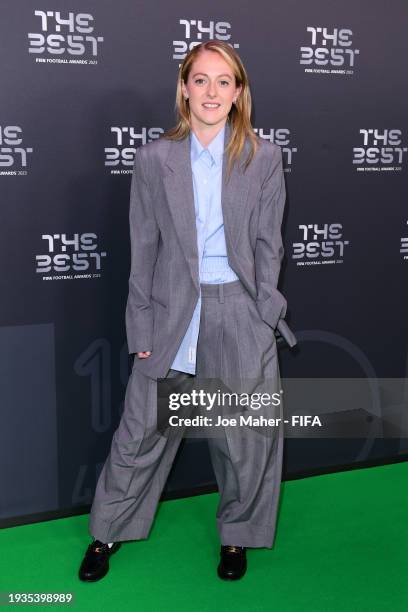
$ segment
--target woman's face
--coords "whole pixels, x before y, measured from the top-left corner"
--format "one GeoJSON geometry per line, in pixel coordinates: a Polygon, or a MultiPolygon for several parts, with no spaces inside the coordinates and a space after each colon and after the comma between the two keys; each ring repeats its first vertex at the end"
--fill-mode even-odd
{"type": "Polygon", "coordinates": [[[218,52],[203,50],[198,56],[191,67],[187,83],[182,82],[183,96],[188,96],[191,115],[192,127],[201,129],[219,124],[221,127],[226,121],[232,104],[237,98],[241,90],[241,86],[236,87],[234,74],[230,66],[218,52]]]}

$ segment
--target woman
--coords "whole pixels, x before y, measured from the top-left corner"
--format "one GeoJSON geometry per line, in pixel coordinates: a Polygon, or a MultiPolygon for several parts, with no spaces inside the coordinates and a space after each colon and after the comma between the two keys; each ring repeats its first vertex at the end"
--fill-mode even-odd
{"type": "MultiPolygon", "coordinates": [[[[280,384],[275,335],[277,328],[292,346],[296,340],[283,319],[286,313],[286,300],[276,288],[283,254],[281,227],[285,198],[281,148],[257,137],[250,124],[251,98],[246,70],[235,50],[226,43],[211,40],[192,48],[179,69],[176,103],[179,123],[158,140],[136,149],[130,200],[131,269],[126,324],[129,352],[135,354],[133,369],[127,387],[123,415],[113,438],[110,453],[99,477],[90,516],[89,529],[94,540],[88,547],[78,575],[83,581],[99,580],[109,571],[109,556],[119,548],[121,541],[147,538],[160,496],[184,432],[178,426],[166,437],[157,430],[157,378],[167,378],[187,389],[197,380],[221,379],[230,388],[280,391],[280,384]]],[[[231,580],[242,578],[246,570],[246,547],[273,547],[280,484],[283,440],[282,425],[261,432],[241,427],[225,427],[219,436],[208,435],[211,458],[220,493],[216,519],[221,542],[221,557],[218,567],[218,577],[231,580]]],[[[282,419],[282,403],[275,414],[282,419]]]]}

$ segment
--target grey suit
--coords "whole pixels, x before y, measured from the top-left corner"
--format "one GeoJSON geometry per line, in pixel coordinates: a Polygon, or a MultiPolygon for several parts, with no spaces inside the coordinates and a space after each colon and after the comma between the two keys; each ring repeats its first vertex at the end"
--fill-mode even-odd
{"type": "MultiPolygon", "coordinates": [[[[187,390],[197,381],[219,379],[233,391],[240,393],[279,392],[281,386],[274,330],[278,328],[291,346],[297,342],[283,319],[286,312],[286,300],[276,288],[283,251],[280,228],[285,200],[285,190],[280,147],[260,141],[260,149],[245,173],[240,169],[233,170],[229,183],[225,182],[225,162],[223,166],[222,204],[228,259],[239,279],[229,283],[199,285],[194,199],[188,138],[181,142],[155,141],[137,150],[131,187],[130,220],[132,257],[126,318],[129,353],[152,350],[152,355],[145,359],[135,358],[126,393],[123,415],[113,438],[110,452],[98,481],[89,521],[90,534],[104,542],[146,538],[150,531],[159,499],[184,432],[184,428],[171,428],[168,437],[157,430],[157,378],[174,378],[187,390]],[[201,287],[202,301],[196,377],[169,369],[193,314],[201,287]]],[[[210,454],[220,494],[216,521],[221,543],[251,547],[273,547],[280,488],[283,445],[283,425],[263,433],[240,427],[220,427],[221,437],[208,436],[210,454]]],[[[283,417],[283,404],[273,416],[283,417]]],[[[231,134],[226,125],[225,146],[231,134]]]]}
{"type": "MultiPolygon", "coordinates": [[[[174,358],[191,319],[199,294],[198,255],[189,142],[188,137],[182,141],[156,140],[136,150],[130,197],[131,267],[126,315],[126,327],[129,352],[154,351],[148,359],[136,359],[135,368],[153,378],[165,376],[174,358]]],[[[280,332],[292,347],[297,341],[284,320],[288,303],[277,287],[283,252],[281,226],[286,194],[282,164],[282,154],[279,146],[260,139],[260,150],[244,173],[241,167],[234,167],[230,179],[226,183],[226,164],[224,158],[222,182],[222,204],[227,251],[229,264],[256,303],[262,320],[280,332]]],[[[226,123],[225,147],[229,142],[230,126],[226,123]]],[[[249,146],[247,142],[242,161],[246,159],[249,146]]]]}

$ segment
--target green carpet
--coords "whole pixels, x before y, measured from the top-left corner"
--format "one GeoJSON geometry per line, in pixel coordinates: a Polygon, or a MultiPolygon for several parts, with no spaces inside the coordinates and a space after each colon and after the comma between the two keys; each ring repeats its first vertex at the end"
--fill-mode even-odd
{"type": "MultiPolygon", "coordinates": [[[[87,531],[88,515],[4,529],[0,533],[0,591],[37,592],[74,592],[75,603],[68,607],[77,610],[100,610],[158,612],[245,611],[270,610],[278,612],[338,612],[408,611],[408,462],[314,477],[283,483],[277,533],[274,549],[248,549],[248,572],[240,582],[224,583],[215,574],[220,549],[214,518],[218,500],[217,493],[161,503],[149,540],[126,542],[111,559],[111,571],[102,581],[93,584],[81,583],[77,577],[77,570],[90,537],[87,531]]],[[[31,609],[46,609],[45,605],[31,609]]]]}

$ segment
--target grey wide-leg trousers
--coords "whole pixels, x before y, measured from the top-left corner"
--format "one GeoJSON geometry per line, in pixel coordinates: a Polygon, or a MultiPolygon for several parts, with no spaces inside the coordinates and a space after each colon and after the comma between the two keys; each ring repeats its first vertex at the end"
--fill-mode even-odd
{"type": "MultiPolygon", "coordinates": [[[[157,381],[144,375],[134,367],[128,382],[123,413],[118,427],[113,436],[111,448],[98,480],[89,520],[89,532],[94,538],[104,542],[144,539],[148,537],[159,500],[184,432],[183,427],[172,427],[169,435],[164,435],[157,430],[157,381]]],[[[216,437],[207,436],[211,459],[220,494],[216,517],[217,527],[221,543],[238,546],[273,548],[281,480],[283,441],[283,422],[279,426],[262,431],[246,427],[224,427],[216,437]]],[[[227,384],[238,385],[241,393],[249,388],[261,392],[276,393],[280,391],[280,377],[274,331],[261,319],[254,301],[239,280],[222,284],[201,284],[202,302],[197,355],[196,376],[169,369],[167,374],[187,389],[193,384],[193,379],[219,379],[227,384]]],[[[284,419],[282,402],[273,415],[284,419]]],[[[257,414],[248,409],[245,414],[257,414]]]]}

